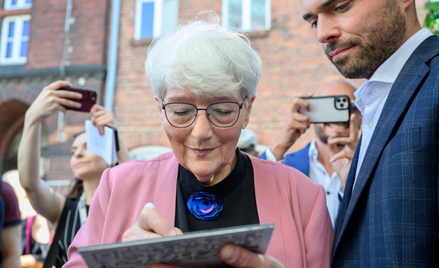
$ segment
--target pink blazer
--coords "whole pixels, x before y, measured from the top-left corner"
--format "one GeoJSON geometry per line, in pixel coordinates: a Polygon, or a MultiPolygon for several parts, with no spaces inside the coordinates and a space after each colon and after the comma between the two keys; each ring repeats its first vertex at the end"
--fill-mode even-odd
{"type": "MultiPolygon", "coordinates": [[[[260,224],[275,223],[275,228],[266,254],[277,259],[287,267],[313,267],[320,268],[329,266],[334,232],[326,206],[324,190],[321,186],[313,182],[299,171],[283,164],[267,161],[251,157],[254,173],[255,193],[260,224]]],[[[163,216],[173,223],[175,215],[176,191],[178,168],[178,163],[173,153],[169,152],[149,160],[135,160],[104,171],[99,187],[92,200],[89,217],[84,225],[79,231],[69,249],[69,262],[63,267],[87,267],[76,249],[79,247],[121,241],[123,233],[137,221],[140,213],[146,203],[152,202],[163,216]]]]}

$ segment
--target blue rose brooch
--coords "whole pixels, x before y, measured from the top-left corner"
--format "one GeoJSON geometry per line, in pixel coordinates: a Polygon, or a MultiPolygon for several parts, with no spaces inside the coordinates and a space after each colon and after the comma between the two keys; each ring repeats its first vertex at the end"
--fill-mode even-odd
{"type": "Polygon", "coordinates": [[[203,220],[212,220],[218,217],[219,213],[223,210],[224,204],[217,197],[212,194],[205,192],[199,192],[191,195],[187,203],[187,207],[191,214],[198,219],[203,220]]]}

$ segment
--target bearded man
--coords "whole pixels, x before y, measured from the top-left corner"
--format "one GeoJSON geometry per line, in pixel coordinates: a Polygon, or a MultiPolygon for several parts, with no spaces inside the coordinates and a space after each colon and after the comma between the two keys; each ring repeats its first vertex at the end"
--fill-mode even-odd
{"type": "MultiPolygon", "coordinates": [[[[312,97],[312,95],[304,93],[295,95],[293,99],[293,103],[282,131],[276,142],[263,153],[259,158],[275,161],[282,162],[299,170],[315,182],[322,185],[325,189],[327,206],[333,226],[335,225],[342,195],[346,180],[346,176],[342,177],[338,176],[339,168],[338,161],[334,161],[337,157],[330,157],[335,154],[352,158],[358,141],[358,133],[361,126],[361,115],[358,114],[358,110],[352,114],[351,123],[314,124],[317,139],[312,141],[299,151],[289,154],[284,155],[294,144],[297,139],[310,127],[310,120],[308,116],[298,112],[300,108],[308,109],[309,103],[300,97],[312,97]]],[[[315,96],[347,95],[353,102],[356,88],[353,84],[345,80],[335,80],[324,84],[316,91],[315,96]]]]}
{"type": "Polygon", "coordinates": [[[337,67],[341,74],[348,78],[367,78],[367,82],[355,92],[356,105],[364,116],[361,136],[353,159],[338,159],[346,167],[350,167],[343,199],[338,218],[331,262],[331,267],[439,267],[439,229],[438,198],[439,160],[439,38],[421,27],[417,19],[414,0],[300,0],[305,20],[316,28],[317,38],[331,62],[337,67]]]}

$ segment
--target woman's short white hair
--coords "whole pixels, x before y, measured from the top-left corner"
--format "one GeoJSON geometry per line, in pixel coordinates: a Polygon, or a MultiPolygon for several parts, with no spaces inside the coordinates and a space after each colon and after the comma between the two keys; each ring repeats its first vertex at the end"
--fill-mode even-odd
{"type": "Polygon", "coordinates": [[[261,60],[256,51],[251,47],[249,39],[243,34],[229,30],[221,26],[217,13],[209,12],[202,12],[204,18],[207,14],[207,19],[199,19],[201,12],[193,22],[178,26],[176,30],[153,41],[148,50],[148,55],[145,65],[145,71],[154,95],[162,102],[168,88],[188,90],[196,95],[204,97],[224,97],[237,93],[248,99],[254,97],[261,72],[261,60]]]}

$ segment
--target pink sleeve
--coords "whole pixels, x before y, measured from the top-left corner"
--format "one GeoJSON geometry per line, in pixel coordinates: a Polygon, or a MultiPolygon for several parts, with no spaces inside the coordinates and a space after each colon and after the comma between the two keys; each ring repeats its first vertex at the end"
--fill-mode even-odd
{"type": "Polygon", "coordinates": [[[323,188],[319,184],[319,189],[314,205],[311,209],[311,214],[308,223],[305,227],[304,236],[306,252],[307,266],[309,268],[320,268],[329,267],[334,236],[334,231],[332,224],[326,205],[326,196],[323,188]]]}
{"type": "Polygon", "coordinates": [[[110,169],[106,169],[103,174],[98,188],[92,200],[88,217],[86,223],[80,228],[68,250],[68,262],[63,267],[67,268],[71,267],[77,268],[82,267],[87,268],[87,266],[83,260],[77,249],[80,247],[101,244],[103,239],[102,235],[103,231],[110,192],[109,188],[109,173],[110,169]]]}

